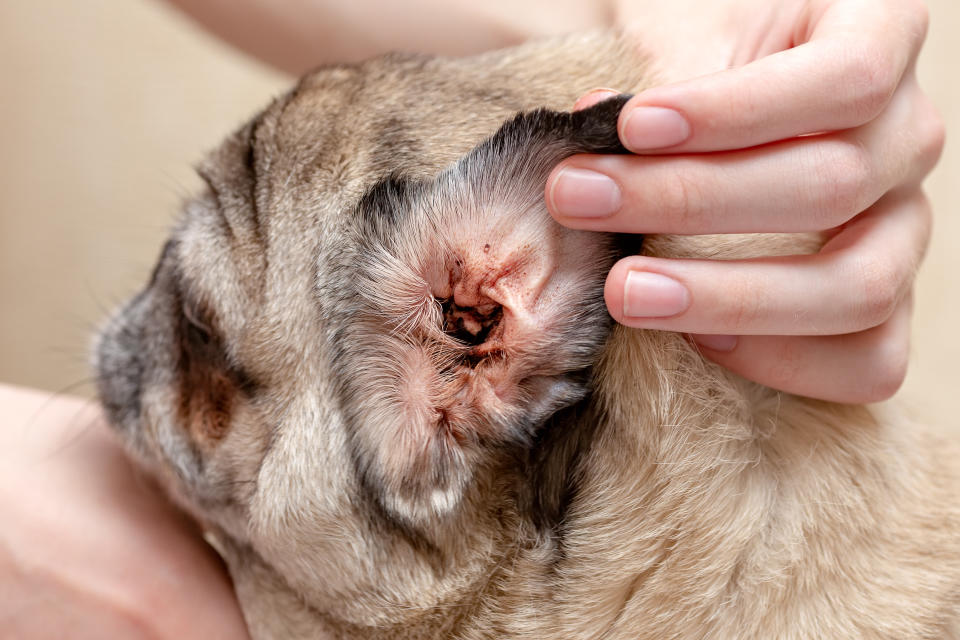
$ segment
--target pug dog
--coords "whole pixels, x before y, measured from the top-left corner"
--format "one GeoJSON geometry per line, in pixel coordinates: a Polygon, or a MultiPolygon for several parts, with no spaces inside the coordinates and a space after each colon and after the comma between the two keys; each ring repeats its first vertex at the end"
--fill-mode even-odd
{"type": "Polygon", "coordinates": [[[227,563],[254,639],[345,639],[956,638],[960,594],[960,484],[956,448],[925,425],[910,424],[887,409],[833,404],[792,396],[745,381],[706,360],[682,335],[612,326],[601,297],[605,274],[617,258],[632,252],[713,259],[816,251],[821,239],[809,235],[621,237],[561,228],[545,212],[543,190],[548,171],[571,153],[622,153],[615,125],[624,97],[573,114],[567,111],[578,95],[597,85],[639,90],[651,83],[647,62],[621,36],[586,34],[460,59],[391,54],[360,64],[325,67],[307,76],[224,142],[198,167],[207,189],[187,203],[146,287],[110,319],[98,339],[95,360],[101,403],[131,454],[199,521],[227,563]]]}

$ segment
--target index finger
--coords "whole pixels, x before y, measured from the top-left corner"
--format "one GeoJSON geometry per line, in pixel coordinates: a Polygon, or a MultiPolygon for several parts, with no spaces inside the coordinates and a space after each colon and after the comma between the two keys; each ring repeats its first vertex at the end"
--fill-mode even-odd
{"type": "Polygon", "coordinates": [[[759,59],[746,65],[675,84],[652,88],[633,97],[622,110],[619,121],[620,138],[628,149],[638,153],[714,151],[744,148],[807,134],[852,128],[873,120],[889,102],[904,73],[915,58],[925,36],[928,18],[926,9],[919,1],[835,0],[819,16],[806,15],[810,26],[805,43],[759,59]]]}

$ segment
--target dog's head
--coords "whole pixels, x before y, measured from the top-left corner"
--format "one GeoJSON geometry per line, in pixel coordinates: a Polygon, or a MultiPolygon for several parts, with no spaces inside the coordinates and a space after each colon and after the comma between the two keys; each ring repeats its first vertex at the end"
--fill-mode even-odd
{"type": "Polygon", "coordinates": [[[146,288],[113,317],[99,339],[96,362],[102,404],[131,449],[206,526],[274,571],[293,591],[347,621],[387,622],[458,599],[479,586],[519,537],[537,535],[563,500],[565,463],[573,447],[563,424],[547,424],[562,410],[572,422],[610,325],[602,301],[602,282],[618,251],[613,236],[564,229],[550,220],[542,200],[546,175],[560,159],[578,152],[621,152],[615,126],[622,98],[574,114],[525,106],[566,101],[593,84],[638,84],[625,76],[574,83],[540,76],[554,69],[576,74],[577,64],[545,59],[538,49],[466,62],[390,57],[359,66],[318,70],[226,141],[198,169],[209,188],[188,204],[146,288]]]}

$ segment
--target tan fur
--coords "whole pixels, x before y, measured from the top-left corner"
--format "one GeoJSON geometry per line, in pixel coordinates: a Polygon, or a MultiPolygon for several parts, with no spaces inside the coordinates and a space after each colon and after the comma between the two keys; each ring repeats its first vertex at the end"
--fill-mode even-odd
{"type": "MultiPolygon", "coordinates": [[[[469,433],[436,455],[457,455],[465,471],[430,503],[405,503],[400,489],[425,477],[407,468],[431,432],[441,383],[430,367],[461,350],[455,343],[429,353],[405,328],[441,322],[432,297],[447,298],[448,263],[431,261],[462,240],[470,256],[500,232],[490,259],[502,263],[516,242],[531,257],[517,300],[529,293],[530,273],[570,274],[569,282],[543,274],[544,290],[579,291],[594,281],[579,276],[601,268],[584,260],[600,240],[554,228],[538,202],[528,203],[517,227],[482,228],[490,207],[453,224],[412,227],[393,254],[385,248],[359,303],[346,296],[338,265],[366,259],[370,252],[352,254],[347,215],[372,184],[392,172],[432,180],[517,112],[543,106],[565,111],[582,92],[599,85],[637,91],[648,83],[640,57],[616,37],[579,36],[461,60],[389,57],[356,66],[318,70],[223,145],[199,169],[212,189],[189,204],[150,288],[109,322],[97,358],[104,402],[138,459],[165,479],[172,493],[202,521],[230,567],[254,639],[347,638],[926,638],[952,637],[960,595],[960,476],[952,443],[886,409],[833,405],[782,394],[741,380],[707,361],[680,335],[616,327],[598,359],[591,399],[569,424],[592,425],[578,455],[559,467],[574,474],[576,488],[556,526],[542,529],[529,519],[521,496],[531,477],[528,435],[510,432],[515,414],[537,398],[508,396],[498,419],[489,397],[463,419],[469,433]],[[341,359],[378,345],[398,358],[370,356],[354,375],[370,393],[344,392],[332,373],[341,359]],[[359,315],[361,332],[333,321],[348,303],[396,311],[359,315]],[[210,375],[186,355],[221,347],[223,360],[210,375]],[[188,343],[170,338],[178,321],[188,343]],[[358,435],[347,428],[360,415],[358,435]],[[184,387],[184,370],[197,379],[184,387]]],[[[650,255],[724,258],[815,251],[815,237],[648,237],[643,250],[650,255]]],[[[525,302],[511,303],[561,321],[571,304],[525,302]]],[[[505,356],[539,370],[559,364],[515,348],[505,356]]],[[[456,200],[441,180],[435,220],[448,220],[456,200]]],[[[509,185],[494,190],[490,205],[519,204],[509,185]]],[[[533,185],[542,189],[543,167],[524,167],[533,185]]],[[[466,376],[519,376],[492,373],[495,361],[466,376]]]]}

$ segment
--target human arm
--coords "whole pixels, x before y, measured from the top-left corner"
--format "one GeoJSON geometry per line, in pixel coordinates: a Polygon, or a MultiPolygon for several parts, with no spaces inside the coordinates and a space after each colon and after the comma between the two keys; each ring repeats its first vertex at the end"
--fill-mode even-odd
{"type": "Polygon", "coordinates": [[[225,569],[215,554],[203,541],[195,524],[171,504],[130,465],[93,403],[0,384],[0,579],[0,637],[40,640],[66,638],[241,640],[248,635],[225,569]]]}
{"type": "Polygon", "coordinates": [[[400,51],[452,55],[466,55],[517,44],[529,39],[612,25],[611,3],[607,0],[532,0],[524,2],[509,0],[411,0],[400,2],[385,0],[290,0],[275,2],[252,0],[167,0],[226,42],[281,70],[298,75],[321,64],[351,62],[391,51],[400,51]]]}

